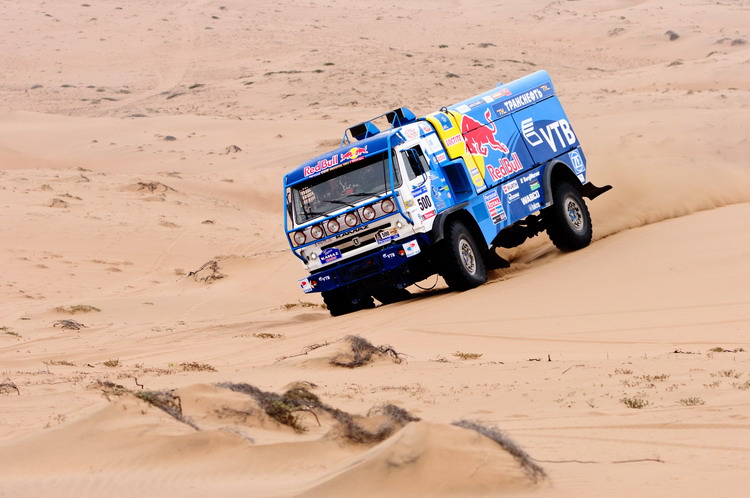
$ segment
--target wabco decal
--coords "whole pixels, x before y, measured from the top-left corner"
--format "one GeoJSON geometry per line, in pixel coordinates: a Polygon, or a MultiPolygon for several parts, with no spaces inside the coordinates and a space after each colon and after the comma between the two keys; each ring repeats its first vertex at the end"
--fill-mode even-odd
{"type": "Polygon", "coordinates": [[[523,205],[527,205],[531,202],[540,198],[540,193],[537,189],[529,194],[521,197],[521,201],[523,205]]]}
{"type": "Polygon", "coordinates": [[[493,181],[498,181],[514,173],[522,170],[523,166],[517,154],[513,152],[510,159],[506,157],[499,159],[499,166],[488,164],[487,168],[493,181]]]}
{"type": "Polygon", "coordinates": [[[534,124],[533,118],[526,118],[521,123],[522,133],[530,145],[535,147],[545,141],[553,152],[557,152],[558,144],[563,148],[573,145],[576,141],[576,137],[572,130],[569,123],[566,119],[562,119],[555,121],[536,131],[534,124]]]}
{"type": "Polygon", "coordinates": [[[467,150],[474,155],[488,156],[490,148],[507,154],[509,150],[505,144],[498,141],[495,137],[497,131],[495,124],[491,119],[491,114],[488,108],[484,115],[488,125],[483,125],[467,115],[462,116],[461,131],[464,136],[467,150]]]}

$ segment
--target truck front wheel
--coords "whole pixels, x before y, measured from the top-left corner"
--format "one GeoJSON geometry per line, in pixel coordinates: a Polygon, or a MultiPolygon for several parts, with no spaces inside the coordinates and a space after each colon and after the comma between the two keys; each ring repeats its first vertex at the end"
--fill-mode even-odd
{"type": "Polygon", "coordinates": [[[545,210],[543,216],[548,236],[556,247],[562,251],[572,251],[580,249],[589,245],[592,238],[592,228],[591,219],[586,204],[577,190],[570,183],[562,182],[553,187],[552,195],[553,204],[545,210]]]}
{"type": "Polygon", "coordinates": [[[467,290],[479,286],[486,282],[487,272],[483,256],[469,230],[461,221],[456,220],[449,223],[445,230],[445,238],[442,253],[440,273],[450,288],[459,291],[467,290]]]}

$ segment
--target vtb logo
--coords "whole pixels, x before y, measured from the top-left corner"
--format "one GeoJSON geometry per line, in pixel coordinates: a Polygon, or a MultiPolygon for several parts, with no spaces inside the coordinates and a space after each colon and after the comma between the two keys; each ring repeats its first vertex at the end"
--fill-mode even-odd
{"type": "Polygon", "coordinates": [[[539,130],[535,130],[533,118],[526,118],[521,123],[521,130],[524,136],[530,145],[535,147],[545,141],[553,152],[557,152],[558,144],[563,148],[574,144],[577,139],[569,123],[566,119],[562,119],[552,122],[539,130]]]}

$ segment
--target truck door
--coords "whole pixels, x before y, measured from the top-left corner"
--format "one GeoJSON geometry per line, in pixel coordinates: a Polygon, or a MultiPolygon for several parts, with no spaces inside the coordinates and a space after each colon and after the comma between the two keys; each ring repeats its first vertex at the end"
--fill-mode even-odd
{"type": "Polygon", "coordinates": [[[431,193],[431,174],[429,163],[420,145],[417,145],[404,149],[399,153],[402,164],[406,174],[404,183],[407,188],[404,197],[405,207],[416,223],[422,224],[426,223],[431,226],[432,222],[436,214],[436,208],[431,193]]]}

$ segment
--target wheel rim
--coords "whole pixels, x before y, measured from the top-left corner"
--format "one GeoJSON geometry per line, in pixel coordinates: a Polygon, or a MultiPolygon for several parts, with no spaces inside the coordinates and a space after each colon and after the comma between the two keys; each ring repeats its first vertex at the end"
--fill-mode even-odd
{"type": "Polygon", "coordinates": [[[565,212],[566,220],[573,230],[578,232],[582,231],[585,227],[584,219],[581,208],[577,200],[571,197],[567,197],[563,203],[565,212]]]}
{"type": "Polygon", "coordinates": [[[476,264],[476,260],[475,255],[473,249],[467,239],[463,238],[459,242],[459,254],[461,258],[462,263],[464,267],[469,274],[474,275],[477,269],[476,264]]]}

